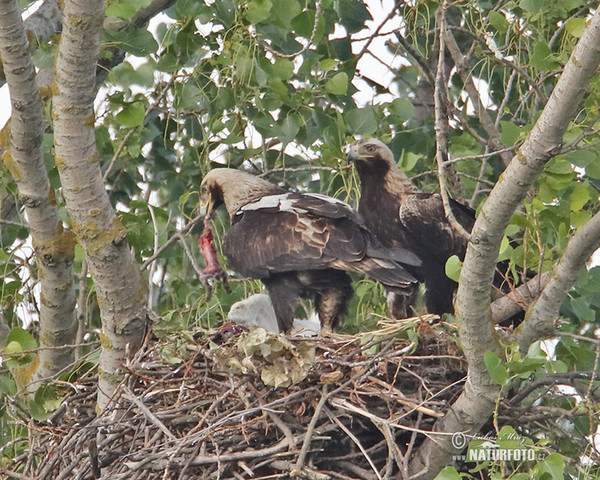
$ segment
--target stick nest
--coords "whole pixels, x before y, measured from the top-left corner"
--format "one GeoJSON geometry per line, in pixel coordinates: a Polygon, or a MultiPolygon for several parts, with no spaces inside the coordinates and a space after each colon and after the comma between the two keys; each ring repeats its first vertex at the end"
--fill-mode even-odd
{"type": "Polygon", "coordinates": [[[388,477],[407,468],[411,453],[422,441],[421,431],[431,430],[434,421],[447,410],[461,391],[467,367],[451,335],[428,323],[433,318],[420,318],[408,323],[387,323],[378,331],[352,335],[305,338],[268,334],[260,328],[237,334],[234,326],[225,326],[215,337],[202,332],[187,337],[149,342],[126,367],[127,375],[110,404],[99,416],[95,416],[95,381],[82,379],[49,423],[37,425],[38,434],[30,442],[40,465],[31,469],[33,479],[166,479],[285,478],[293,475],[308,478],[375,479],[388,477]]]}

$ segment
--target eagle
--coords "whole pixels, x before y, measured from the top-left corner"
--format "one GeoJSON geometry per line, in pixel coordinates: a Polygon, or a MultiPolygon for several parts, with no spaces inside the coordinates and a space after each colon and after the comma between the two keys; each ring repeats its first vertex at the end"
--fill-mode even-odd
{"type": "MultiPolygon", "coordinates": [[[[446,275],[445,267],[448,258],[456,254],[462,261],[466,252],[467,240],[447,219],[441,195],[421,192],[411,180],[395,163],[392,151],[382,142],[376,139],[369,138],[356,141],[350,146],[348,160],[353,163],[361,181],[361,193],[358,210],[365,220],[367,226],[387,248],[403,248],[411,250],[423,261],[419,266],[407,266],[407,270],[425,285],[425,304],[430,313],[440,314],[453,312],[453,295],[458,285],[446,275]]],[[[408,307],[414,299],[416,289],[404,294],[392,291],[388,296],[388,313],[395,318],[406,316],[408,307]]],[[[475,210],[450,198],[450,208],[456,220],[467,232],[471,232],[475,219],[475,210]]]]}
{"type": "Polygon", "coordinates": [[[224,204],[231,221],[231,226],[223,239],[222,248],[230,267],[241,275],[262,280],[269,294],[280,331],[288,331],[292,325],[294,309],[299,298],[312,299],[324,333],[331,331],[338,326],[354,293],[348,271],[363,274],[383,284],[386,288],[400,290],[411,287],[417,280],[405,267],[417,268],[421,262],[415,254],[403,248],[386,249],[365,225],[361,216],[347,204],[334,198],[319,194],[290,192],[254,175],[236,169],[218,168],[208,172],[202,179],[199,202],[201,211],[208,219],[219,206],[224,204]]]}

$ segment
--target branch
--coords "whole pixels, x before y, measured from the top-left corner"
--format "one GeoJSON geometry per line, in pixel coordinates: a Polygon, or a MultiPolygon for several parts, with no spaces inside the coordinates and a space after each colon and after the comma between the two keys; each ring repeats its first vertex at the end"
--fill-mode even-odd
{"type": "MultiPolygon", "coordinates": [[[[446,415],[433,426],[436,431],[472,433],[478,431],[493,412],[500,387],[491,381],[483,360],[483,354],[489,350],[499,352],[499,347],[491,319],[490,292],[502,237],[511,217],[550,158],[559,150],[565,131],[584,98],[586,90],[600,63],[600,11],[594,14],[565,67],[542,113],[528,137],[508,166],[492,191],[475,223],[461,272],[456,302],[456,311],[462,345],[469,367],[468,378],[463,392],[446,415]]],[[[451,460],[451,455],[459,453],[460,449],[453,446],[449,438],[441,436],[434,440],[426,439],[417,452],[411,466],[414,476],[419,479],[432,478],[451,460]]],[[[595,228],[596,219],[588,228],[595,228]]],[[[550,300],[540,300],[542,306],[550,300]]]]}
{"type": "Polygon", "coordinates": [[[446,30],[446,3],[444,3],[440,10],[440,19],[439,52],[434,94],[435,114],[436,154],[436,158],[438,166],[438,179],[440,187],[440,193],[442,200],[446,217],[454,230],[455,230],[464,238],[468,241],[470,235],[456,219],[452,211],[445,179],[445,163],[447,159],[448,129],[447,107],[448,99],[446,92],[446,88],[444,62],[445,49],[444,38],[444,33],[446,30]]]}
{"type": "MultiPolygon", "coordinates": [[[[73,272],[74,250],[75,243],[72,232],[64,229],[45,167],[41,145],[44,128],[41,102],[34,69],[30,54],[30,47],[18,3],[14,0],[0,0],[0,55],[10,92],[12,111],[10,146],[5,161],[18,187],[20,200],[25,207],[38,265],[42,299],[40,303],[40,341],[42,346],[57,346],[74,343],[75,329],[75,294],[73,272]]],[[[73,349],[55,350],[50,349],[39,352],[40,366],[36,374],[41,378],[51,376],[73,361],[73,349]]]]}
{"type": "Polygon", "coordinates": [[[531,304],[536,301],[548,282],[550,275],[549,271],[539,275],[502,297],[497,299],[491,304],[492,320],[495,325],[508,319],[521,311],[526,311],[531,304]]]}
{"type": "Polygon", "coordinates": [[[513,341],[519,344],[521,351],[527,351],[532,342],[554,335],[560,306],[577,279],[590,257],[600,246],[600,212],[593,216],[591,220],[577,231],[570,239],[560,260],[554,269],[550,279],[532,310],[528,311],[524,322],[519,326],[515,332],[513,341]]]}
{"type": "MultiPolygon", "coordinates": [[[[488,135],[488,144],[491,150],[500,151],[505,148],[500,139],[500,134],[482,103],[481,98],[470,74],[463,55],[452,33],[447,29],[443,29],[445,33],[443,36],[447,47],[455,63],[457,71],[463,81],[465,89],[476,111],[482,127],[488,135]]],[[[512,157],[511,152],[502,152],[500,155],[506,165],[509,163],[512,157]]]]}
{"type": "MultiPolygon", "coordinates": [[[[29,37],[35,39],[29,46],[31,54],[36,49],[37,45],[48,41],[52,35],[60,33],[62,26],[62,13],[58,4],[57,0],[45,0],[37,10],[24,21],[25,31],[29,37]]],[[[7,79],[0,77],[0,88],[4,85],[7,79]]],[[[19,24],[22,24],[21,15],[19,10],[19,24]]],[[[0,58],[0,65],[3,63],[0,58]]],[[[7,3],[3,1],[3,6],[7,3]]]]}

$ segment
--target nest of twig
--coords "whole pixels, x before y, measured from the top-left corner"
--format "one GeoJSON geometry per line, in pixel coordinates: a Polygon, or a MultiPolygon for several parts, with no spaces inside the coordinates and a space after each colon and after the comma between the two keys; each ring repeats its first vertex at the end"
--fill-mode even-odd
{"type": "Polygon", "coordinates": [[[50,425],[40,425],[28,454],[16,459],[20,471],[27,462],[31,479],[102,479],[281,478],[296,474],[306,478],[381,479],[407,467],[412,452],[423,439],[417,432],[430,429],[437,417],[442,415],[460,392],[467,367],[450,335],[439,333],[425,321],[419,340],[414,329],[398,323],[384,325],[380,330],[363,334],[291,339],[254,329],[225,339],[223,335],[211,338],[223,342],[217,346],[204,333],[192,342],[155,342],[146,347],[128,367],[128,374],[109,407],[99,416],[94,415],[94,382],[78,384],[78,393],[70,396],[50,425]],[[164,359],[181,359],[179,364],[167,364],[164,359]]]}

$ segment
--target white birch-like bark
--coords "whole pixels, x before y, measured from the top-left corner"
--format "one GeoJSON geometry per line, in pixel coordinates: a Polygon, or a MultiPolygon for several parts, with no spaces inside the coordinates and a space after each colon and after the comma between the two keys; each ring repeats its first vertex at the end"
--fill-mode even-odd
{"type": "MultiPolygon", "coordinates": [[[[45,42],[49,40],[50,36],[60,33],[62,26],[62,13],[58,4],[57,0],[45,0],[37,10],[25,20],[25,30],[27,35],[33,40],[35,44],[45,42]]],[[[7,79],[0,77],[0,88],[4,85],[7,79]]],[[[20,12],[18,17],[21,17],[20,12]]]]}
{"type": "Polygon", "coordinates": [[[95,145],[93,104],[95,92],[96,70],[100,47],[100,31],[104,18],[104,0],[69,0],[64,7],[63,31],[56,62],[56,84],[59,92],[54,98],[56,162],[63,188],[63,192],[75,233],[83,248],[90,271],[94,279],[102,320],[102,348],[99,367],[98,408],[105,407],[123,375],[122,366],[141,344],[145,333],[147,315],[145,310],[147,291],[126,240],[126,232],[110,203],[100,171],[98,153],[95,145]]]}
{"type": "MultiPolygon", "coordinates": [[[[447,414],[434,424],[433,431],[446,433],[426,439],[417,452],[411,466],[412,478],[433,479],[445,465],[451,464],[451,456],[462,450],[452,443],[452,434],[461,433],[472,434],[478,431],[491,415],[500,389],[490,378],[483,360],[484,354],[488,350],[500,353],[500,349],[493,326],[490,304],[490,294],[496,262],[502,237],[511,217],[549,160],[560,148],[563,136],[571,120],[584,99],[587,87],[600,63],[600,12],[596,12],[592,17],[564,69],[540,117],[524,143],[506,169],[492,191],[475,223],[461,272],[456,302],[456,311],[462,345],[469,367],[467,382],[462,393],[447,414]]],[[[545,289],[554,295],[552,284],[568,293],[574,279],[551,281],[545,289]]]]}
{"type": "Polygon", "coordinates": [[[18,187],[20,200],[25,207],[37,261],[41,288],[40,323],[40,341],[39,366],[35,376],[40,379],[51,377],[73,361],[73,349],[44,349],[73,343],[75,336],[75,294],[73,276],[74,247],[75,243],[73,232],[63,228],[55,201],[54,191],[50,185],[41,150],[43,131],[43,121],[42,108],[28,41],[17,0],[0,0],[0,52],[9,89],[12,109],[10,145],[4,155],[4,159],[18,187]]]}

